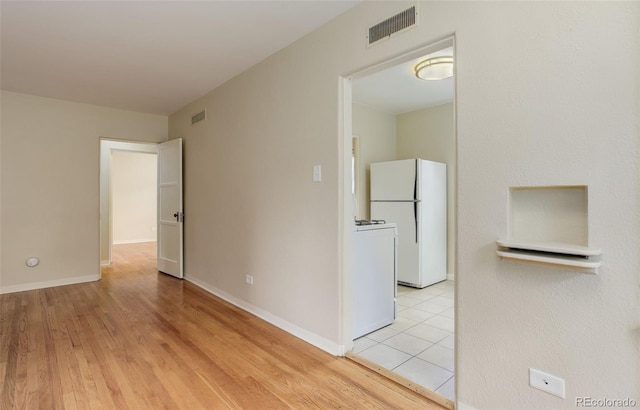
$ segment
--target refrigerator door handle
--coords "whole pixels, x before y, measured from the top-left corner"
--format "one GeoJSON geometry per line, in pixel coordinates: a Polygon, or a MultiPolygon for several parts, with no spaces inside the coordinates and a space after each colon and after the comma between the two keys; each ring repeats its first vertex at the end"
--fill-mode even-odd
{"type": "Polygon", "coordinates": [[[418,169],[418,161],[417,159],[415,163],[414,178],[414,187],[413,198],[414,212],[415,230],[416,237],[414,242],[418,243],[418,227],[417,206],[417,202],[418,200],[417,195],[417,191],[418,169]]]}
{"type": "Polygon", "coordinates": [[[418,201],[413,201],[414,213],[415,229],[416,239],[415,237],[415,242],[418,243],[418,217],[417,213],[418,201]]]}
{"type": "Polygon", "coordinates": [[[416,161],[416,167],[414,173],[414,187],[413,198],[415,202],[418,198],[417,197],[417,184],[418,176],[417,159],[416,161]]]}

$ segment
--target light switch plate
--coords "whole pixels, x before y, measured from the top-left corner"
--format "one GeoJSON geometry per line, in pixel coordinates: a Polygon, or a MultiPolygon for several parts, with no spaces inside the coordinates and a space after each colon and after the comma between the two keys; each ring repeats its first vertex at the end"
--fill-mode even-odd
{"type": "Polygon", "coordinates": [[[536,369],[530,368],[529,371],[529,383],[531,387],[541,390],[561,398],[565,399],[565,383],[564,379],[549,374],[536,369]]]}
{"type": "Polygon", "coordinates": [[[313,168],[313,181],[316,182],[320,182],[321,180],[321,165],[315,165],[313,168]]]}

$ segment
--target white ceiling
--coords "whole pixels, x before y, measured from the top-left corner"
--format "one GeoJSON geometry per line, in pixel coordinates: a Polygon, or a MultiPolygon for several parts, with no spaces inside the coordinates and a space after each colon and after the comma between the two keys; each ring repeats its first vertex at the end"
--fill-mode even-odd
{"type": "Polygon", "coordinates": [[[346,11],[362,0],[214,1],[2,1],[0,5],[0,86],[5,90],[136,111],[167,115],[172,113],[346,11]]]}
{"type": "Polygon", "coordinates": [[[375,73],[353,81],[352,88],[354,102],[391,114],[400,114],[453,101],[454,87],[453,78],[436,81],[427,81],[418,79],[415,75],[414,67],[426,58],[445,55],[453,56],[453,47],[449,47],[375,73]]]}

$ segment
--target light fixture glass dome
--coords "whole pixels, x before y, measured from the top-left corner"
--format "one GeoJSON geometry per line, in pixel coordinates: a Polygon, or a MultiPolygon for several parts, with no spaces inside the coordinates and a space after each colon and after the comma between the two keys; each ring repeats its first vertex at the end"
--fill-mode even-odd
{"type": "Polygon", "coordinates": [[[449,56],[441,56],[427,59],[419,63],[415,67],[415,73],[418,78],[425,80],[440,80],[452,77],[453,75],[453,57],[449,56]]]}

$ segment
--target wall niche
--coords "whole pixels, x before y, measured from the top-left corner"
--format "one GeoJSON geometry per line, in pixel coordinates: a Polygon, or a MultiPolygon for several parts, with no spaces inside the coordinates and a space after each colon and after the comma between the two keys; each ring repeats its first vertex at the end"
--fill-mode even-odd
{"type": "Polygon", "coordinates": [[[589,247],[588,238],[588,187],[584,185],[552,186],[510,187],[508,205],[508,238],[497,240],[498,250],[498,257],[526,262],[563,266],[576,270],[597,273],[597,269],[600,265],[600,249],[589,247]]]}

